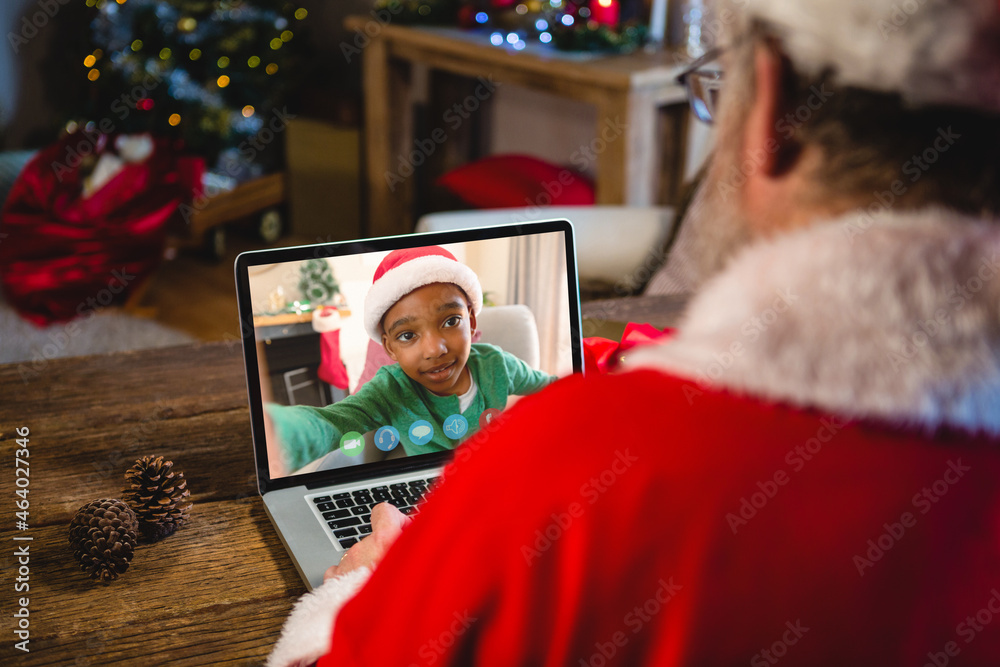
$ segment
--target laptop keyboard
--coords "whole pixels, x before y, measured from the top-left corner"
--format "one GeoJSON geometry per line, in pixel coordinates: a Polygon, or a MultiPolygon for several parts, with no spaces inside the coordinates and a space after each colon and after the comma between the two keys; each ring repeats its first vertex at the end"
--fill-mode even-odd
{"type": "Polygon", "coordinates": [[[439,477],[429,478],[359,489],[353,491],[315,497],[313,500],[334,536],[343,548],[348,548],[372,531],[371,520],[371,510],[377,503],[388,502],[395,506],[403,513],[409,515],[416,513],[418,503],[439,477]]]}

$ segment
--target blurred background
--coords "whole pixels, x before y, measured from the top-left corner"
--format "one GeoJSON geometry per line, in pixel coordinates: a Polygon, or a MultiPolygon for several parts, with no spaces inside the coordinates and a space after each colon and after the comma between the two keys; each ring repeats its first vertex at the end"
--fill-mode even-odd
{"type": "MultiPolygon", "coordinates": [[[[400,231],[409,232],[420,217],[441,211],[533,206],[537,218],[545,206],[598,204],[597,159],[592,154],[603,127],[624,132],[580,96],[558,95],[564,66],[655,50],[656,31],[679,50],[657,62],[680,68],[710,46],[704,2],[652,0],[337,0],[11,0],[0,5],[0,27],[8,46],[0,50],[0,198],[6,202],[0,222],[0,273],[5,304],[0,312],[0,361],[35,360],[174,342],[239,339],[231,266],[237,252],[250,249],[364,237],[382,228],[371,224],[371,192],[378,179],[364,177],[373,135],[397,133],[405,125],[414,143],[445,130],[448,145],[424,165],[406,145],[383,177],[405,179],[408,196],[400,231]],[[389,26],[456,30],[508,57],[523,51],[552,69],[552,82],[539,86],[493,85],[488,65],[477,75],[429,74],[419,66],[389,80],[409,96],[406,109],[383,127],[366,127],[364,63],[370,42],[389,26]],[[94,314],[85,323],[106,322],[105,330],[65,336],[67,323],[94,314]],[[556,180],[562,184],[559,197],[542,199],[556,180]],[[118,287],[113,270],[126,277],[118,287]]],[[[677,112],[680,92],[652,141],[672,148],[652,182],[649,206],[670,207],[682,197],[681,184],[695,173],[711,146],[711,133],[677,112]]]]}

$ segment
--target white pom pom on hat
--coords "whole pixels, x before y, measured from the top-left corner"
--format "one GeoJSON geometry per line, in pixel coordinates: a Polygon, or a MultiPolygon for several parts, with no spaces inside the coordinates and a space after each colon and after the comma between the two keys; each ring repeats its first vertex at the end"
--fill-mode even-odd
{"type": "Polygon", "coordinates": [[[793,63],[806,74],[816,75],[828,67],[833,69],[833,82],[839,86],[852,86],[876,91],[899,93],[906,102],[914,106],[933,105],[962,106],[1000,113],[1000,0],[722,0],[715,5],[721,10],[717,16],[725,21],[726,10],[758,19],[775,29],[793,63]]]}
{"type": "Polygon", "coordinates": [[[380,263],[373,277],[373,283],[366,296],[364,310],[364,327],[370,338],[376,342],[381,343],[383,331],[381,322],[386,312],[404,296],[421,287],[435,283],[451,283],[460,287],[470,299],[473,313],[477,315],[482,311],[483,293],[478,277],[472,269],[461,263],[449,251],[437,246],[392,250],[380,263]]]}

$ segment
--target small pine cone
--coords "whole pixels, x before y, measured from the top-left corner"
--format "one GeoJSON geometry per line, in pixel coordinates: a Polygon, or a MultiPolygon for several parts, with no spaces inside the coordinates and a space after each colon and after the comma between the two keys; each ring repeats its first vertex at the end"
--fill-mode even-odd
{"type": "Polygon", "coordinates": [[[107,582],[114,580],[128,569],[133,556],[137,538],[138,522],[136,516],[129,506],[117,499],[101,499],[89,503],[78,510],[70,524],[69,542],[82,569],[92,578],[107,582]]]}
{"type": "Polygon", "coordinates": [[[122,492],[123,498],[135,512],[138,518],[141,535],[149,542],[155,542],[168,536],[187,522],[191,503],[187,502],[190,493],[187,489],[183,472],[171,470],[173,462],[164,460],[162,456],[147,456],[138,460],[125,474],[126,483],[122,492]]]}

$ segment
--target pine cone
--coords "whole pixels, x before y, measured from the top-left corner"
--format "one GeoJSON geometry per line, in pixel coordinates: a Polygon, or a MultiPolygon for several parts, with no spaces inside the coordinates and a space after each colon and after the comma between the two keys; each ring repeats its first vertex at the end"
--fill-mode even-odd
{"type": "Polygon", "coordinates": [[[155,542],[168,536],[187,522],[191,504],[187,502],[190,493],[187,489],[183,473],[172,471],[173,462],[164,460],[162,456],[146,456],[136,462],[125,474],[126,483],[122,492],[123,498],[134,511],[139,521],[139,528],[142,535],[147,541],[155,542]]]}
{"type": "Polygon", "coordinates": [[[116,499],[101,499],[89,503],[78,510],[70,525],[69,542],[82,569],[92,578],[107,582],[112,581],[127,570],[133,557],[137,536],[138,522],[135,514],[125,503],[116,499]]]}

